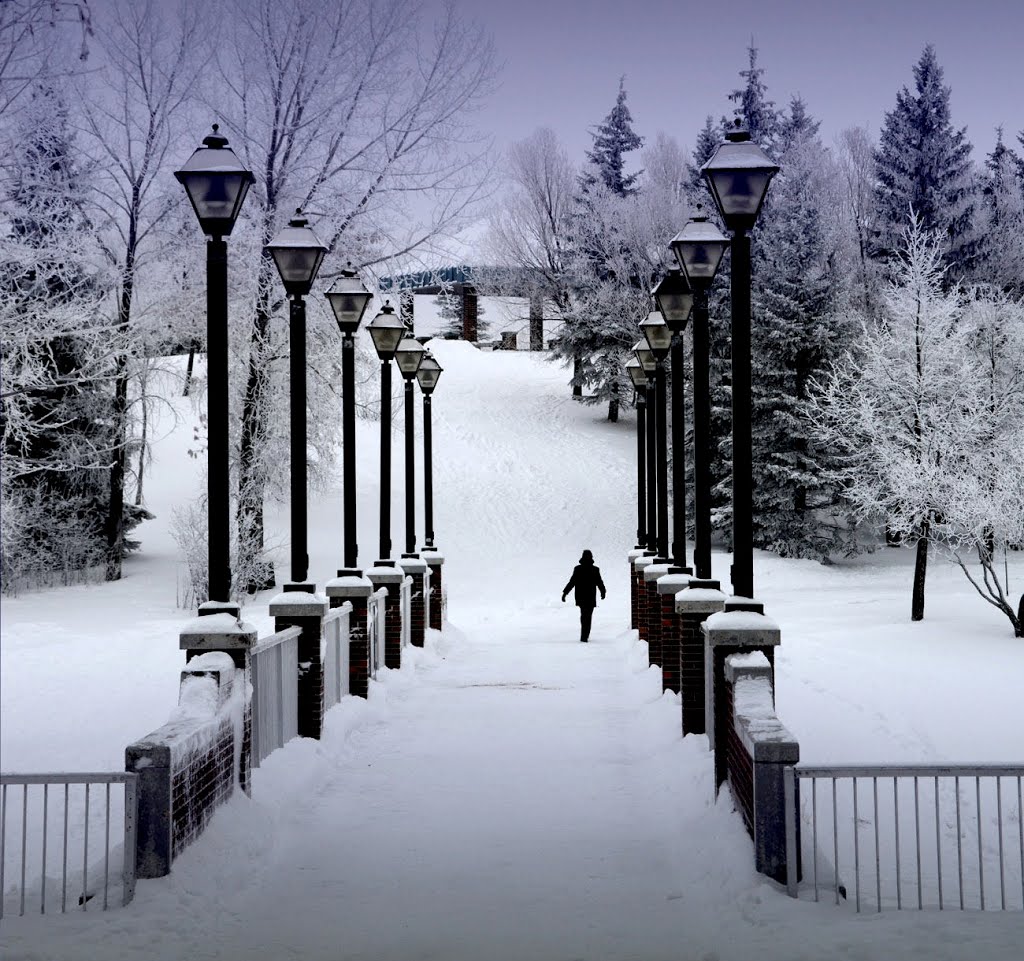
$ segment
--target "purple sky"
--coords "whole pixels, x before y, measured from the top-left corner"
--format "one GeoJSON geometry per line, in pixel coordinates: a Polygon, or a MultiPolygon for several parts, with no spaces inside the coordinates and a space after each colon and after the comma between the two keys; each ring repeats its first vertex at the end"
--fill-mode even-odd
{"type": "MultiPolygon", "coordinates": [[[[1002,123],[1009,143],[1024,126],[1024,4],[1017,0],[733,0],[458,0],[460,10],[492,32],[502,69],[500,86],[479,118],[482,126],[495,134],[499,146],[528,135],[538,126],[552,126],[575,162],[592,143],[587,130],[603,118],[614,103],[619,77],[625,73],[629,104],[637,131],[651,141],[660,129],[690,148],[706,113],[718,117],[732,108],[725,95],[740,82],[738,71],[746,66],[746,49],[753,36],[770,95],[780,107],[800,92],[827,142],[845,126],[866,125],[875,137],[901,86],[914,84],[911,69],[926,43],[933,42],[952,93],[953,123],[966,127],[978,161],[993,146],[995,125],[1002,123]]],[[[438,8],[443,0],[427,0],[427,10],[438,8]]]]}

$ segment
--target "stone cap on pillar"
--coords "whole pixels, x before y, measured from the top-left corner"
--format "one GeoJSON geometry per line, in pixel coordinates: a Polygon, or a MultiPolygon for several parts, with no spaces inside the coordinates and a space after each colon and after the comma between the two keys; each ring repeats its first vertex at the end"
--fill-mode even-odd
{"type": "Polygon", "coordinates": [[[215,650],[246,649],[253,646],[257,639],[257,631],[250,623],[242,621],[228,613],[216,613],[197,617],[187,622],[183,627],[179,635],[179,647],[183,650],[215,650]]]}
{"type": "Polygon", "coordinates": [[[430,566],[441,566],[445,561],[445,557],[442,552],[434,548],[424,548],[421,552],[421,558],[430,566]]]}
{"type": "Polygon", "coordinates": [[[669,573],[657,579],[657,590],[659,594],[676,594],[677,592],[687,590],[689,587],[690,576],[683,574],[673,574],[669,573]]]}
{"type": "Polygon", "coordinates": [[[325,617],[329,610],[329,603],[326,597],[317,593],[306,593],[293,591],[281,593],[272,598],[269,603],[269,613],[274,617],[325,617]]]}
{"type": "Polygon", "coordinates": [[[725,596],[723,592],[711,589],[690,587],[689,589],[681,591],[676,594],[676,614],[712,614],[723,611],[725,596]]]}
{"type": "Polygon", "coordinates": [[[373,584],[366,576],[349,574],[326,581],[325,592],[328,598],[339,597],[347,598],[358,597],[369,597],[373,592],[373,584]]]}
{"type": "Polygon", "coordinates": [[[654,557],[647,554],[642,554],[634,559],[632,563],[635,571],[640,572],[650,565],[654,563],[654,557]]]}
{"type": "Polygon", "coordinates": [[[670,564],[649,564],[644,566],[643,571],[643,578],[645,583],[656,581],[660,578],[669,574],[670,564]]]}
{"type": "Polygon", "coordinates": [[[398,567],[375,566],[370,568],[365,572],[365,576],[370,580],[374,587],[378,587],[384,585],[397,585],[402,583],[406,576],[405,571],[398,567]]]}
{"type": "Polygon", "coordinates": [[[428,566],[427,561],[420,557],[403,557],[398,562],[398,567],[407,574],[422,574],[427,570],[428,566]]]}
{"type": "Polygon", "coordinates": [[[631,565],[635,560],[637,558],[645,555],[645,550],[642,548],[636,548],[629,551],[627,555],[628,562],[629,561],[631,565]]]}
{"type": "Polygon", "coordinates": [[[198,608],[198,616],[209,616],[214,614],[225,613],[230,614],[236,618],[240,617],[240,605],[232,601],[217,601],[209,600],[200,604],[198,608]]]}
{"type": "Polygon", "coordinates": [[[772,681],[772,668],[762,650],[755,650],[744,653],[738,653],[730,655],[725,659],[724,674],[727,681],[733,684],[738,677],[765,677],[772,681]]]}
{"type": "Polygon", "coordinates": [[[709,648],[722,645],[742,647],[753,647],[776,646],[781,643],[781,634],[779,626],[775,621],[765,615],[750,611],[720,611],[711,615],[701,625],[709,648]]]}

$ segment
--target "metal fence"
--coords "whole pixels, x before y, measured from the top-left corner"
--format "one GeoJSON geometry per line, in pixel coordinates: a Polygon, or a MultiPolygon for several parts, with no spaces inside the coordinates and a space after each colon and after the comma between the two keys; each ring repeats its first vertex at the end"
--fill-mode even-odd
{"type": "Polygon", "coordinates": [[[272,752],[298,735],[298,639],[302,630],[298,627],[289,627],[262,640],[250,650],[253,694],[252,699],[252,766],[257,767],[272,752]]]}
{"type": "Polygon", "coordinates": [[[324,666],[324,707],[325,711],[339,702],[342,696],[349,693],[349,673],[350,659],[349,655],[350,623],[352,604],[346,601],[341,607],[331,610],[324,620],[324,626],[326,645],[326,654],[324,666]]]}
{"type": "Polygon", "coordinates": [[[376,679],[377,673],[384,660],[385,621],[387,589],[382,587],[369,597],[367,603],[367,634],[369,670],[370,677],[376,679]]]}
{"type": "MultiPolygon", "coordinates": [[[[796,852],[796,796],[799,796],[804,892],[819,900],[822,889],[831,892],[836,904],[851,896],[857,911],[912,908],[1024,910],[1024,765],[930,765],[876,766],[842,765],[818,767],[802,766],[787,769],[786,814],[789,846],[796,852]]],[[[794,858],[790,858],[789,894],[798,896],[794,858]]]]}
{"type": "Polygon", "coordinates": [[[134,772],[90,773],[0,774],[0,919],[16,907],[18,916],[24,916],[27,906],[38,905],[41,914],[58,909],[66,913],[70,896],[74,906],[86,911],[102,890],[102,910],[109,908],[112,882],[121,886],[120,905],[126,905],[134,898],[137,803],[137,776],[134,772]],[[121,826],[111,838],[111,825],[120,822],[121,826]],[[102,839],[102,850],[96,854],[98,832],[102,839]],[[123,785],[123,791],[111,791],[114,785],[123,785]]]}

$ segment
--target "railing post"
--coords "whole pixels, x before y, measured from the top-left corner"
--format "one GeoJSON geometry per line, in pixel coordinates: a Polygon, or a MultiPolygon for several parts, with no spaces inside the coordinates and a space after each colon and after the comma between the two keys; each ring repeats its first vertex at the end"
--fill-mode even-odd
{"type": "Polygon", "coordinates": [[[324,678],[325,646],[324,619],[329,609],[327,600],[324,596],[299,589],[286,591],[274,597],[269,604],[269,613],[275,618],[275,632],[297,625],[302,632],[298,640],[298,736],[316,739],[321,738],[324,712],[324,678]]]}
{"type": "Polygon", "coordinates": [[[385,628],[384,637],[380,639],[384,647],[384,665],[391,669],[401,669],[401,613],[400,588],[406,574],[399,567],[389,566],[379,564],[367,570],[366,575],[373,585],[375,590],[383,587],[387,589],[387,598],[385,604],[385,628]]]}
{"type": "Polygon", "coordinates": [[[349,694],[367,698],[370,671],[368,639],[367,608],[368,600],[374,589],[372,582],[356,569],[338,570],[338,577],[327,582],[325,589],[331,609],[336,608],[348,601],[352,606],[349,623],[349,694]]]}
{"type": "Polygon", "coordinates": [[[799,872],[798,863],[799,856],[798,845],[798,823],[799,813],[796,802],[796,774],[794,765],[786,765],[783,770],[786,842],[786,880],[787,894],[792,898],[796,898],[798,894],[798,876],[799,872]]]}

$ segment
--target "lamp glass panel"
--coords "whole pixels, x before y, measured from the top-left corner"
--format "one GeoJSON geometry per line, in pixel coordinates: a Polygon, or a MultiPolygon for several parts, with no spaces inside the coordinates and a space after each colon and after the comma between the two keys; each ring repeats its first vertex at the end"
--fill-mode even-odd
{"type": "Polygon", "coordinates": [[[413,376],[417,371],[423,358],[425,351],[422,345],[412,337],[406,337],[398,344],[395,354],[395,358],[401,372],[405,376],[413,376]]]}
{"type": "Polygon", "coordinates": [[[319,269],[324,257],[324,250],[319,247],[308,246],[296,247],[275,247],[271,246],[271,253],[282,279],[285,284],[311,285],[319,269]]]}
{"type": "Polygon", "coordinates": [[[720,209],[725,217],[740,216],[755,217],[759,210],[773,172],[757,168],[729,170],[725,169],[713,169],[708,171],[720,209]]]}

